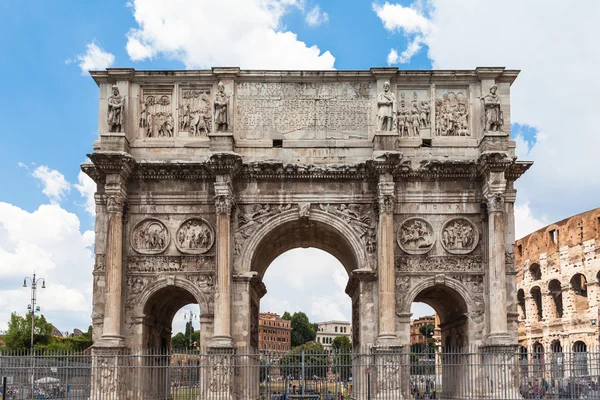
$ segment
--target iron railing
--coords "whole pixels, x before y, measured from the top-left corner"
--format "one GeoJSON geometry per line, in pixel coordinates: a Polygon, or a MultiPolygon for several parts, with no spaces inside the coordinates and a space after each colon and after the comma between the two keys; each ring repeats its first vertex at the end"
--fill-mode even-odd
{"type": "Polygon", "coordinates": [[[228,352],[223,350],[182,351],[95,349],[87,353],[0,351],[0,377],[7,377],[6,399],[24,399],[35,398],[53,398],[106,400],[111,399],[235,400],[239,399],[266,400],[316,399],[323,400],[353,399],[369,400],[416,399],[512,399],[517,398],[600,399],[600,352],[591,351],[557,352],[524,351],[516,348],[506,351],[485,347],[454,350],[412,352],[407,347],[365,349],[351,353],[317,353],[295,350],[286,353],[245,351],[228,352]]]}

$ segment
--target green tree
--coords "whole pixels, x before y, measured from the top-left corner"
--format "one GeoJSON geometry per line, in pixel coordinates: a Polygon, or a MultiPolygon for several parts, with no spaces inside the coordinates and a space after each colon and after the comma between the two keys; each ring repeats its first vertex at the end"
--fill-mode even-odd
{"type": "Polygon", "coordinates": [[[332,347],[339,353],[348,353],[352,352],[352,345],[349,338],[346,336],[336,336],[332,342],[332,347]]]}
{"type": "Polygon", "coordinates": [[[186,322],[185,333],[180,332],[173,336],[171,340],[171,347],[174,349],[186,349],[190,348],[190,344],[191,342],[193,347],[195,342],[197,348],[200,346],[200,332],[194,330],[192,323],[190,321],[186,322]]]}
{"type": "Polygon", "coordinates": [[[171,338],[171,347],[174,349],[184,349],[188,347],[189,342],[186,338],[185,334],[181,332],[180,332],[171,338]]]}
{"type": "Polygon", "coordinates": [[[291,338],[291,343],[292,347],[299,346],[316,339],[316,330],[309,320],[305,313],[301,312],[297,312],[292,315],[291,321],[291,325],[292,329],[291,338]]]}
{"type": "Polygon", "coordinates": [[[280,317],[284,320],[292,321],[292,317],[290,313],[286,311],[285,311],[282,317],[280,317]]]}
{"type": "Polygon", "coordinates": [[[427,340],[433,337],[435,328],[433,324],[425,324],[419,328],[419,331],[425,338],[427,340]]]}
{"type": "Polygon", "coordinates": [[[281,358],[279,362],[281,374],[284,376],[294,376],[296,379],[300,379],[302,370],[302,360],[304,357],[304,363],[305,379],[311,379],[314,377],[325,378],[327,374],[327,362],[328,356],[326,355],[322,344],[315,341],[310,341],[293,348],[288,354],[281,358]]]}
{"type": "MultiPolygon", "coordinates": [[[[30,349],[31,333],[31,312],[24,317],[19,316],[17,313],[13,312],[8,325],[8,330],[4,337],[4,341],[7,347],[11,349],[30,349]]],[[[52,325],[48,323],[43,315],[35,316],[34,337],[34,346],[40,346],[47,345],[51,342],[52,336],[52,325]]]]}

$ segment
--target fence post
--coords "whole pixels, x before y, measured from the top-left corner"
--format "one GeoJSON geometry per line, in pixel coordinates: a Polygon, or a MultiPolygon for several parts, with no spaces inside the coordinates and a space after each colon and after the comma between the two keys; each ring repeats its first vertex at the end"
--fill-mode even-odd
{"type": "Polygon", "coordinates": [[[303,349],[302,354],[302,392],[302,396],[304,396],[305,386],[305,352],[303,349]]]}
{"type": "Polygon", "coordinates": [[[7,377],[2,377],[2,400],[6,400],[7,382],[7,377]]]}

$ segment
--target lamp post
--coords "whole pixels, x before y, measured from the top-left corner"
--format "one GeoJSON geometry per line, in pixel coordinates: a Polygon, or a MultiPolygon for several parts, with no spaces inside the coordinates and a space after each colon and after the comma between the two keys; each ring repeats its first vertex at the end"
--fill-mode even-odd
{"type": "Polygon", "coordinates": [[[35,372],[34,363],[34,358],[33,354],[34,348],[34,333],[35,317],[35,313],[40,311],[40,307],[36,305],[37,299],[36,294],[38,282],[42,280],[42,284],[41,288],[45,289],[45,278],[36,278],[36,275],[34,271],[33,278],[25,277],[24,280],[23,287],[27,288],[27,279],[29,279],[31,283],[31,302],[27,307],[30,312],[31,310],[31,328],[30,349],[31,363],[32,367],[31,374],[31,397],[33,400],[34,392],[34,370],[35,372]]]}
{"type": "Polygon", "coordinates": [[[36,278],[36,275],[34,271],[33,278],[25,277],[24,280],[23,287],[27,288],[27,280],[29,279],[31,283],[31,302],[27,307],[30,312],[31,310],[31,331],[30,348],[33,352],[34,341],[34,337],[35,313],[40,311],[40,307],[36,305],[37,299],[36,294],[38,282],[42,280],[42,284],[41,288],[45,289],[45,278],[36,278]]]}
{"type": "MultiPolygon", "coordinates": [[[[192,350],[192,338],[193,328],[192,321],[193,319],[197,319],[197,315],[190,311],[186,311],[184,314],[184,320],[185,320],[189,317],[190,328],[189,337],[189,343],[188,348],[192,350]]],[[[186,332],[187,330],[187,321],[186,323],[186,332]]]]}

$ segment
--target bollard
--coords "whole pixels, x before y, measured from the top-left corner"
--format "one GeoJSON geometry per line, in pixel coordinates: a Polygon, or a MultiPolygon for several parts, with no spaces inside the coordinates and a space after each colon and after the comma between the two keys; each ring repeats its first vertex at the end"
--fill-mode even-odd
{"type": "Polygon", "coordinates": [[[7,384],[7,377],[2,377],[2,400],[6,400],[7,384]]]}

